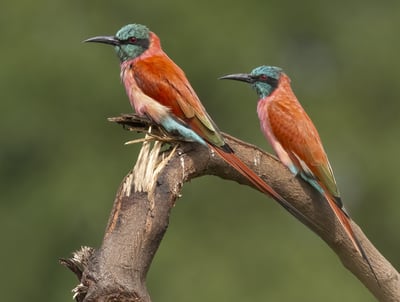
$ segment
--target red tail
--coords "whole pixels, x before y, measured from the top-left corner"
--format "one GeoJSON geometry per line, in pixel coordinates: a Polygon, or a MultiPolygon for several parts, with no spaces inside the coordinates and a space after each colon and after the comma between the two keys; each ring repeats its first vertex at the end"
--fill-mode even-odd
{"type": "MultiPolygon", "coordinates": [[[[280,203],[282,206],[296,217],[304,222],[309,222],[310,220],[289,203],[278,193],[265,182],[252,170],[244,163],[232,152],[228,152],[210,144],[208,146],[214,151],[232,167],[244,176],[262,192],[270,196],[280,203]]],[[[378,284],[380,284],[375,272],[364,250],[356,236],[350,224],[350,219],[346,213],[341,209],[333,198],[325,193],[325,197],[333,211],[349,237],[357,251],[367,263],[378,284]]]]}
{"type": "Polygon", "coordinates": [[[340,208],[336,202],[330,195],[326,194],[325,193],[325,197],[334,213],[343,227],[346,233],[352,242],[357,251],[367,263],[377,282],[379,286],[380,285],[379,281],[375,272],[360,242],[356,236],[351,226],[349,216],[340,208]]]}
{"type": "Polygon", "coordinates": [[[264,181],[252,170],[244,163],[232,152],[227,152],[213,145],[209,144],[209,147],[214,151],[231,166],[240,173],[244,176],[262,192],[265,194],[270,196],[280,203],[282,206],[297,218],[303,221],[308,221],[309,219],[305,217],[305,216],[289,203],[279,194],[264,181]]]}
{"type": "Polygon", "coordinates": [[[346,213],[340,208],[339,207],[335,201],[327,194],[325,194],[325,197],[334,213],[343,227],[348,236],[352,242],[354,246],[360,255],[363,256],[363,250],[358,240],[355,235],[350,223],[350,220],[346,213]]]}

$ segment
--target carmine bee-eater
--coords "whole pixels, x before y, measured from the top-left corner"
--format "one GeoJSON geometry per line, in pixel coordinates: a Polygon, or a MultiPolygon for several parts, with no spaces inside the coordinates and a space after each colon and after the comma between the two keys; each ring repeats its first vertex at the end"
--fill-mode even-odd
{"type": "Polygon", "coordinates": [[[85,40],[85,42],[95,42],[108,44],[113,46],[120,60],[121,71],[120,75],[131,104],[137,114],[148,117],[155,123],[171,133],[177,133],[187,140],[206,145],[214,151],[230,165],[244,176],[262,192],[271,196],[275,199],[284,207],[298,218],[299,212],[265,182],[237,157],[232,149],[225,141],[218,128],[206,111],[184,73],[167,55],[161,48],[160,41],[156,34],[150,31],[146,26],[138,24],[130,24],[123,27],[113,36],[98,36],[85,40]]]}
{"type": "Polygon", "coordinates": [[[332,169],[318,133],[313,123],[297,99],[291,88],[289,77],[279,67],[267,66],[261,66],[252,70],[250,74],[231,74],[220,78],[242,81],[251,84],[258,94],[259,99],[257,107],[257,111],[262,131],[281,161],[292,173],[301,177],[324,196],[358,252],[366,261],[375,276],[375,273],[365,253],[350,224],[350,218],[344,209],[332,169]]]}

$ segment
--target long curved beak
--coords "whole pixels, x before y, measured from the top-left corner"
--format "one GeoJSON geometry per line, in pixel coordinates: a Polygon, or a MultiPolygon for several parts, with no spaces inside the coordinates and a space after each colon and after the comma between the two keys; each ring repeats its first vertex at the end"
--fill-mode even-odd
{"type": "Polygon", "coordinates": [[[114,36],[97,36],[85,40],[82,42],[94,42],[106,44],[112,45],[117,46],[115,45],[120,45],[120,41],[114,36]]]}
{"type": "Polygon", "coordinates": [[[255,79],[249,74],[245,74],[241,73],[243,74],[232,74],[221,77],[218,79],[224,79],[235,80],[244,82],[248,83],[252,83],[251,84],[255,82],[255,79]]]}

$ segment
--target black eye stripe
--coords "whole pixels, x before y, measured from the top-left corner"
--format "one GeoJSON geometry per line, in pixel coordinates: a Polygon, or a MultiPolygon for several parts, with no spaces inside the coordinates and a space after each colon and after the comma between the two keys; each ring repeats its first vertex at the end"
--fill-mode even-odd
{"type": "Polygon", "coordinates": [[[146,49],[149,47],[149,41],[148,39],[136,38],[133,42],[130,37],[129,39],[123,40],[119,42],[122,44],[129,44],[141,46],[146,49]]]}
{"type": "Polygon", "coordinates": [[[274,88],[276,88],[278,85],[279,80],[276,79],[265,75],[261,75],[259,76],[258,76],[256,80],[261,81],[259,82],[264,82],[268,84],[274,88]]]}
{"type": "Polygon", "coordinates": [[[267,79],[267,83],[270,85],[274,88],[276,88],[278,85],[279,80],[278,82],[278,80],[274,78],[268,77],[267,79]]]}

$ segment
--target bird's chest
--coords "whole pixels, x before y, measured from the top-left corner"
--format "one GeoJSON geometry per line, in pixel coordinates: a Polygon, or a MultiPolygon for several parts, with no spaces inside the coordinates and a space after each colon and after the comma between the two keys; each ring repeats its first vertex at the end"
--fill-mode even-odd
{"type": "Polygon", "coordinates": [[[169,113],[169,109],[158,102],[143,92],[136,82],[134,74],[134,70],[131,68],[132,64],[126,64],[121,66],[121,79],[124,84],[130,102],[136,113],[143,116],[144,115],[151,117],[155,122],[159,122],[169,113]]]}
{"type": "Polygon", "coordinates": [[[279,143],[284,149],[291,149],[293,145],[296,145],[296,142],[301,141],[301,133],[299,133],[296,121],[296,108],[292,108],[291,102],[289,102],[285,99],[269,99],[267,98],[260,101],[257,109],[263,133],[273,146],[279,143]]]}

